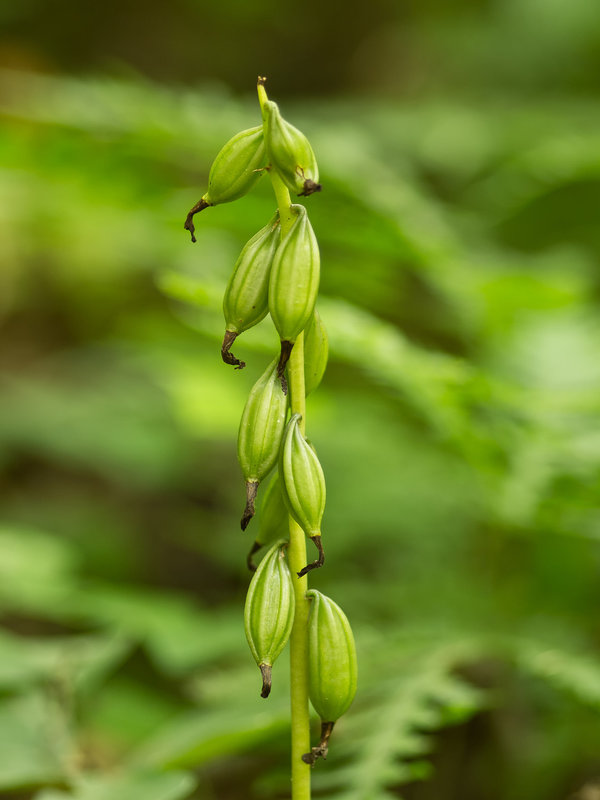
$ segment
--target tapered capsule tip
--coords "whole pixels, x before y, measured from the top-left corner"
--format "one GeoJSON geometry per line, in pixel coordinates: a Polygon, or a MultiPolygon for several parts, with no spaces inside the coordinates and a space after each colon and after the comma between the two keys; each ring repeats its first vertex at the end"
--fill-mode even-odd
{"type": "Polygon", "coordinates": [[[298,577],[300,578],[307,574],[311,570],[322,567],[324,563],[324,552],[322,544],[321,535],[315,535],[310,537],[317,548],[318,552],[318,559],[306,565],[302,570],[297,573],[298,577]]]}
{"type": "Polygon", "coordinates": [[[198,203],[193,206],[188,213],[184,224],[184,228],[190,232],[191,236],[191,240],[194,244],[196,241],[195,234],[195,227],[193,222],[193,218],[195,214],[201,211],[210,206],[210,203],[206,202],[203,197],[198,203]]]}
{"type": "Polygon", "coordinates": [[[230,352],[230,349],[238,335],[238,333],[230,330],[226,330],[225,333],[221,348],[221,355],[224,363],[234,366],[235,369],[243,369],[246,365],[244,361],[238,359],[234,354],[230,352]]]}
{"type": "Polygon", "coordinates": [[[281,340],[281,348],[279,361],[277,367],[277,378],[280,380],[282,388],[284,394],[287,394],[288,387],[286,378],[285,377],[285,370],[291,354],[294,344],[295,343],[287,340],[281,340]]]}
{"type": "Polygon", "coordinates": [[[303,191],[297,196],[308,196],[314,193],[322,191],[322,185],[313,181],[309,179],[305,179],[303,187],[303,191]]]}
{"type": "Polygon", "coordinates": [[[313,767],[319,758],[327,759],[328,749],[329,740],[335,724],[335,722],[321,722],[321,733],[319,745],[312,748],[310,752],[302,755],[302,760],[313,767]]]}
{"type": "Polygon", "coordinates": [[[246,481],[246,503],[241,520],[241,528],[244,532],[255,513],[255,501],[257,494],[259,482],[257,481],[246,481]]]}
{"type": "Polygon", "coordinates": [[[262,679],[262,683],[261,698],[267,698],[271,692],[272,680],[272,669],[271,665],[265,664],[260,664],[259,666],[261,673],[262,679]]]}
{"type": "Polygon", "coordinates": [[[249,571],[255,572],[257,568],[253,561],[254,554],[260,550],[262,546],[259,542],[255,541],[252,547],[247,556],[246,561],[249,571]]]}

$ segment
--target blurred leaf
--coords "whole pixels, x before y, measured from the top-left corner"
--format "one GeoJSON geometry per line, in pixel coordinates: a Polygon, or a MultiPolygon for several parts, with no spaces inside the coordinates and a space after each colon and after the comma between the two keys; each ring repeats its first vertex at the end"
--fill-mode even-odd
{"type": "Polygon", "coordinates": [[[71,595],[74,585],[74,573],[77,562],[76,554],[66,541],[53,537],[41,532],[24,528],[18,525],[5,525],[0,530],[0,606],[9,608],[22,607],[45,608],[49,610],[62,605],[71,595]]]}
{"type": "Polygon", "coordinates": [[[143,773],[139,772],[117,775],[95,776],[81,776],[74,781],[73,791],[67,792],[52,790],[45,791],[36,795],[36,800],[67,800],[71,798],[78,800],[115,800],[119,798],[130,800],[182,800],[190,795],[196,783],[192,775],[182,772],[160,773],[149,772],[143,773]]]}
{"type": "Polygon", "coordinates": [[[378,800],[392,796],[388,790],[399,784],[428,775],[427,763],[419,760],[417,770],[412,769],[413,759],[429,752],[434,744],[427,733],[449,724],[462,721],[485,706],[485,695],[451,673],[468,652],[472,652],[472,644],[460,645],[456,642],[449,645],[431,643],[427,648],[409,646],[402,659],[396,663],[396,674],[382,670],[382,681],[364,687],[351,713],[337,725],[331,744],[327,773],[314,771],[315,791],[326,790],[332,797],[358,800],[367,797],[378,800]]]}
{"type": "Polygon", "coordinates": [[[67,681],[80,690],[90,691],[100,683],[128,653],[129,645],[126,641],[118,638],[97,636],[58,637],[46,639],[17,637],[0,631],[0,687],[6,689],[44,680],[67,681]]]}
{"type": "Polygon", "coordinates": [[[31,694],[4,700],[0,703],[0,789],[17,789],[62,781],[67,771],[65,745],[62,722],[56,715],[56,711],[42,694],[31,694]]]}
{"type": "Polygon", "coordinates": [[[86,617],[100,622],[114,630],[144,643],[158,666],[167,673],[177,674],[240,650],[240,633],[243,629],[239,615],[230,611],[204,612],[184,598],[160,593],[140,590],[130,587],[122,588],[105,586],[89,587],[79,611],[86,617]]]}
{"type": "Polygon", "coordinates": [[[194,767],[218,758],[250,750],[281,735],[289,729],[289,723],[286,712],[275,715],[271,712],[257,711],[247,714],[234,709],[226,711],[222,708],[211,712],[198,711],[182,716],[169,725],[165,725],[157,736],[144,744],[134,758],[134,763],[167,767],[194,767]]]}
{"type": "MultiPolygon", "coordinates": [[[[309,425],[327,476],[327,564],[318,581],[347,608],[356,634],[361,676],[356,704],[336,726],[329,760],[312,773],[321,795],[374,800],[396,797],[404,783],[429,777],[431,796],[456,796],[545,800],[560,787],[573,794],[573,775],[594,774],[598,736],[597,551],[600,527],[598,263],[599,114],[594,85],[599,53],[591,4],[508,0],[488,9],[421,7],[405,25],[373,30],[355,53],[365,87],[376,74],[379,93],[289,103],[290,118],[308,132],[319,158],[325,191],[307,202],[323,256],[321,313],[329,332],[332,360],[321,389],[310,398],[309,425]],[[386,94],[399,74],[410,76],[400,103],[386,94]],[[463,676],[481,670],[493,689],[482,693],[463,676]],[[433,732],[459,724],[463,731],[434,740],[433,732]],[[467,721],[482,708],[483,734],[467,721]],[[468,735],[467,757],[456,755],[468,735]]],[[[201,767],[208,796],[286,795],[289,715],[285,664],[267,706],[259,699],[257,670],[245,651],[241,607],[248,580],[238,525],[241,484],[235,463],[235,432],[248,389],[279,345],[269,318],[239,339],[245,372],[230,371],[220,362],[221,293],[242,244],[272,215],[273,199],[266,180],[248,198],[204,212],[194,247],[182,227],[185,213],[203,192],[212,158],[230,134],[259,120],[257,104],[215,89],[173,90],[136,79],[80,79],[4,70],[0,72],[0,317],[4,332],[0,382],[0,465],[5,524],[0,534],[0,606],[8,631],[0,636],[0,685],[6,694],[0,705],[0,772],[5,788],[46,787],[43,798],[185,798],[194,788],[190,776],[132,771],[131,765],[201,767]]]]}
{"type": "Polygon", "coordinates": [[[524,640],[517,648],[516,657],[518,666],[530,674],[549,683],[553,687],[572,695],[579,701],[595,709],[600,708],[600,665],[597,660],[584,653],[570,651],[557,647],[547,646],[545,642],[524,640]]]}

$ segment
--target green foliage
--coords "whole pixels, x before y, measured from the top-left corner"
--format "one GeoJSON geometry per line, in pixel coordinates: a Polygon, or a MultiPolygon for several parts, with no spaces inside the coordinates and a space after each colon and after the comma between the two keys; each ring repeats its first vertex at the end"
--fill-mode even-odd
{"type": "MultiPolygon", "coordinates": [[[[366,685],[360,708],[348,717],[343,747],[330,773],[318,774],[315,781],[317,793],[321,789],[342,800],[361,800],[368,797],[374,800],[387,800],[395,795],[387,790],[416,779],[426,778],[431,771],[425,758],[432,748],[430,733],[445,725],[461,723],[484,706],[483,695],[451,672],[465,655],[465,648],[456,643],[451,645],[434,643],[421,647],[405,643],[400,647],[396,646],[396,670],[390,674],[387,660],[380,665],[382,678],[366,685]]],[[[475,654],[467,648],[466,653],[471,657],[475,654]]]]}
{"type": "MultiPolygon", "coordinates": [[[[310,136],[322,170],[323,193],[311,199],[311,218],[323,252],[321,315],[329,332],[331,366],[319,391],[309,397],[311,424],[329,484],[323,531],[328,557],[317,587],[338,599],[352,619],[359,655],[359,694],[350,712],[339,722],[327,762],[312,773],[319,797],[384,800],[417,778],[428,778],[435,796],[474,798],[538,800],[579,790],[575,776],[596,775],[600,684],[597,638],[600,379],[597,275],[600,117],[596,100],[557,94],[531,99],[490,93],[474,101],[455,92],[403,101],[330,99],[297,106],[293,116],[310,136]],[[467,736],[466,758],[448,744],[467,736]]],[[[232,440],[246,396],[278,345],[270,324],[262,323],[238,340],[247,369],[237,373],[220,363],[221,298],[232,266],[245,240],[274,213],[269,187],[258,185],[252,200],[201,212],[194,248],[182,228],[186,211],[205,190],[209,162],[232,132],[257,123],[255,104],[207,91],[174,92],[133,81],[63,79],[6,71],[1,76],[0,185],[0,319],[4,332],[0,376],[0,454],[2,505],[0,543],[0,792],[44,800],[119,798],[272,797],[287,791],[287,669],[281,656],[269,701],[260,700],[257,670],[248,662],[240,610],[248,581],[244,563],[250,543],[237,530],[241,495],[232,440]]],[[[556,41],[563,17],[577,16],[556,6],[545,39],[556,41]]],[[[529,2],[515,16],[534,26],[529,2]]],[[[500,15],[504,31],[512,25],[508,7],[500,15]]]]}
{"type": "Polygon", "coordinates": [[[93,777],[77,780],[74,785],[74,791],[68,792],[49,790],[38,794],[35,800],[67,800],[71,798],[78,800],[110,800],[116,797],[126,797],[130,800],[179,800],[188,797],[194,785],[193,777],[185,773],[178,773],[160,774],[148,772],[138,774],[133,772],[127,775],[109,776],[103,778],[93,777]]]}

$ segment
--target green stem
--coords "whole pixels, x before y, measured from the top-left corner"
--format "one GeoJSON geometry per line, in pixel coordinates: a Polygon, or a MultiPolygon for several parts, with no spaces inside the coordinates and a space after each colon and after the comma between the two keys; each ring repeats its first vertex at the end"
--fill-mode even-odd
{"type": "MultiPolygon", "coordinates": [[[[294,623],[290,638],[291,714],[291,774],[292,800],[311,800],[310,766],[302,760],[302,755],[311,751],[308,687],[308,624],[309,602],[306,597],[307,577],[298,578],[294,576],[307,564],[306,538],[303,530],[290,516],[289,521],[290,542],[288,549],[288,559],[291,572],[294,577],[295,607],[294,623]]],[[[288,375],[291,411],[301,415],[300,426],[301,432],[305,435],[305,417],[306,413],[304,363],[304,336],[302,332],[294,344],[288,364],[288,375]]],[[[269,173],[278,206],[281,225],[281,236],[285,235],[292,225],[291,200],[288,189],[272,168],[269,173]]],[[[259,82],[258,93],[261,111],[268,98],[263,85],[259,82]]]]}

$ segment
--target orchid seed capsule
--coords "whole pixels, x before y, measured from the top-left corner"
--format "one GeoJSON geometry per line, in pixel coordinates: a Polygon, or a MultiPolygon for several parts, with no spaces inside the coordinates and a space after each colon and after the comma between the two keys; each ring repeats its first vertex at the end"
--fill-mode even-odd
{"type": "Polygon", "coordinates": [[[264,105],[265,133],[268,157],[272,167],[274,167],[289,190],[301,196],[307,196],[320,190],[318,167],[313,150],[306,136],[299,130],[283,119],[276,103],[268,100],[264,105]]]}
{"type": "Polygon", "coordinates": [[[270,545],[275,540],[287,540],[289,533],[289,524],[288,513],[282,493],[279,475],[276,470],[265,491],[260,508],[259,519],[259,530],[255,541],[247,557],[248,568],[252,571],[256,569],[252,560],[254,554],[264,546],[270,545]]]}
{"type": "Polygon", "coordinates": [[[328,750],[328,742],[335,723],[349,708],[355,696],[357,687],[357,661],[354,637],[348,620],[341,608],[331,599],[316,590],[309,590],[306,595],[312,599],[308,626],[309,670],[309,695],[312,705],[322,720],[320,744],[302,757],[305,762],[312,764],[320,757],[326,758],[328,750]]]}
{"type": "Polygon", "coordinates": [[[193,216],[207,207],[234,201],[247,193],[261,176],[266,164],[266,151],[262,126],[257,126],[238,133],[227,142],[217,155],[209,173],[208,190],[198,203],[188,212],[184,228],[190,231],[192,242],[195,242],[193,216]]]}
{"type": "Polygon", "coordinates": [[[277,212],[269,223],[254,235],[245,245],[237,261],[225,291],[223,309],[226,325],[226,329],[221,351],[223,361],[241,370],[246,364],[236,358],[229,350],[238,335],[252,327],[262,320],[268,312],[268,289],[271,266],[280,238],[279,217],[277,212]]]}
{"type": "Polygon", "coordinates": [[[277,375],[277,361],[273,361],[252,388],[241,417],[238,435],[238,458],[246,484],[246,504],[241,521],[241,527],[244,531],[255,512],[254,503],[259,484],[268,474],[277,462],[284,429],[287,410],[287,397],[282,391],[277,375]]]}
{"type": "Polygon", "coordinates": [[[326,491],[324,475],[316,453],[301,433],[298,423],[300,415],[295,413],[291,418],[285,431],[281,448],[279,464],[279,472],[284,499],[292,517],[303,529],[317,547],[319,555],[317,560],[307,565],[297,574],[301,577],[309,571],[323,565],[324,555],[321,539],[321,523],[325,507],[326,491]]]}
{"type": "Polygon", "coordinates": [[[318,292],[320,275],[320,257],[317,241],[305,208],[300,205],[291,205],[291,210],[295,218],[289,231],[282,239],[274,257],[270,274],[268,303],[270,313],[281,340],[281,354],[278,366],[278,376],[282,378],[295,340],[304,329],[312,316],[318,292]]]}
{"type": "Polygon", "coordinates": [[[307,396],[319,386],[326,368],[329,350],[327,333],[318,311],[314,309],[313,315],[304,331],[305,385],[305,395],[307,396]]]}
{"type": "Polygon", "coordinates": [[[292,579],[281,542],[278,542],[268,551],[251,580],[247,594],[244,615],[246,636],[252,653],[261,672],[263,682],[261,696],[265,698],[269,695],[271,688],[271,671],[272,665],[284,648],[289,638],[293,624],[295,607],[292,579]]]}

